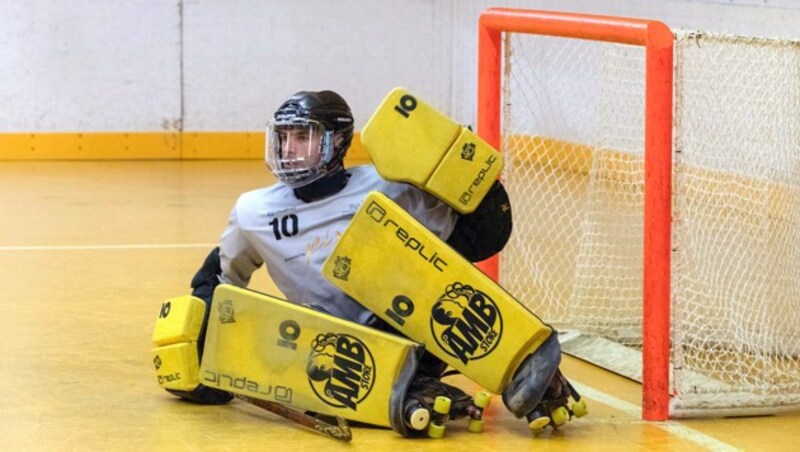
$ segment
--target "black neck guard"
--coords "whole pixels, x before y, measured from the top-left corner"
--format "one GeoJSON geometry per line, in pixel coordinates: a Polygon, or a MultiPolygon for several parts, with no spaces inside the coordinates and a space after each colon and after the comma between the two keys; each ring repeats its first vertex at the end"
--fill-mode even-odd
{"type": "Polygon", "coordinates": [[[300,187],[294,189],[294,193],[297,198],[305,202],[312,202],[335,194],[342,190],[346,185],[350,175],[342,169],[315,181],[307,185],[300,187]]]}

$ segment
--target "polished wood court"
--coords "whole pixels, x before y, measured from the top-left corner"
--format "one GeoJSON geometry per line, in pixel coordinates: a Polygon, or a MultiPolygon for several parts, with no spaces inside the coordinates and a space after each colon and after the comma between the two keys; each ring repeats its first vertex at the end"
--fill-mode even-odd
{"type": "MultiPolygon", "coordinates": [[[[272,180],[261,160],[236,161],[0,162],[0,348],[0,450],[332,450],[336,448],[368,451],[397,449],[466,450],[795,450],[800,442],[800,414],[744,418],[691,420],[650,423],[640,420],[641,385],[567,356],[562,368],[589,400],[590,416],[573,421],[564,429],[532,438],[524,422],[514,419],[495,396],[483,434],[467,433],[466,423],[449,425],[445,440],[405,439],[385,429],[355,427],[353,443],[342,445],[238,401],[226,406],[206,407],[181,402],[157,387],[152,367],[150,338],[159,306],[165,297],[188,293],[189,280],[226,225],[229,211],[239,193],[268,184],[272,180]]],[[[259,272],[252,285],[262,291],[275,291],[264,270],[259,272]]],[[[475,386],[458,376],[454,382],[472,391],[475,386]]]]}

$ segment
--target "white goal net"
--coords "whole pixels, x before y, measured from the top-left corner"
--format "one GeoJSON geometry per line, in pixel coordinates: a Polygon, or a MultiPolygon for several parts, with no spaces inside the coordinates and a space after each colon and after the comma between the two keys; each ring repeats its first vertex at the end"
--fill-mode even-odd
{"type": "MultiPolygon", "coordinates": [[[[800,43],[789,41],[680,32],[675,40],[671,341],[671,417],[752,414],[799,409],[800,403],[800,43]]],[[[643,244],[645,51],[643,47],[506,32],[502,96],[502,150],[508,159],[503,177],[514,208],[514,233],[500,260],[500,282],[541,317],[567,334],[563,349],[635,378],[641,378],[643,244]]]]}

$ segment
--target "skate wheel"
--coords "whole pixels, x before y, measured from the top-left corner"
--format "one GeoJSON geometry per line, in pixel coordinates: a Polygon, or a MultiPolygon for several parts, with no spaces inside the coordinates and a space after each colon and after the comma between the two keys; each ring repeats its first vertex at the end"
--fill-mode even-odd
{"type": "Polygon", "coordinates": [[[448,414],[450,410],[451,404],[451,399],[447,397],[443,396],[437,396],[434,403],[433,410],[438,413],[443,414],[448,414]]]}
{"type": "Polygon", "coordinates": [[[528,425],[531,430],[536,434],[541,432],[550,422],[550,418],[546,416],[540,416],[530,421],[528,425]],[[537,429],[539,432],[537,433],[537,429]]]}
{"type": "Polygon", "coordinates": [[[428,409],[422,408],[418,408],[409,415],[408,421],[411,428],[420,431],[424,430],[429,425],[430,421],[430,413],[428,409]]]}
{"type": "Polygon", "coordinates": [[[564,425],[569,419],[569,412],[564,406],[560,406],[551,412],[551,416],[553,423],[556,427],[564,425]]]}
{"type": "Polygon", "coordinates": [[[432,422],[428,427],[427,433],[429,437],[435,439],[439,439],[443,438],[445,430],[445,425],[438,425],[432,422]]]}
{"type": "Polygon", "coordinates": [[[587,407],[585,401],[582,399],[573,404],[572,406],[572,410],[574,415],[579,418],[584,416],[589,413],[588,412],[587,407]]]}
{"type": "Polygon", "coordinates": [[[481,420],[475,419],[470,419],[469,423],[468,424],[468,431],[474,433],[481,433],[483,430],[484,424],[484,422],[481,418],[481,420]]]}
{"type": "Polygon", "coordinates": [[[475,406],[481,408],[485,408],[489,405],[491,398],[491,394],[485,391],[480,391],[475,394],[473,402],[475,406]]]}
{"type": "Polygon", "coordinates": [[[544,432],[544,428],[539,428],[531,429],[534,436],[537,436],[544,432]]]}

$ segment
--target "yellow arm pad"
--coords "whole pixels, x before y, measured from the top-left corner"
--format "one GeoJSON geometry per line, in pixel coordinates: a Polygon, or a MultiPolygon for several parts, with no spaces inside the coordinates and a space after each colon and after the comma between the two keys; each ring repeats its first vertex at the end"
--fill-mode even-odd
{"type": "Polygon", "coordinates": [[[191,391],[199,385],[199,361],[197,341],[202,326],[205,310],[205,303],[198,298],[190,296],[181,296],[166,301],[162,304],[153,334],[152,339],[156,347],[152,349],[153,361],[159,385],[167,389],[186,391],[191,391]]]}
{"type": "Polygon", "coordinates": [[[396,88],[390,92],[364,127],[361,136],[362,142],[381,176],[387,179],[409,183],[434,195],[461,213],[470,213],[475,209],[499,175],[503,167],[503,156],[474,133],[428,105],[402,88],[396,88]]]}

